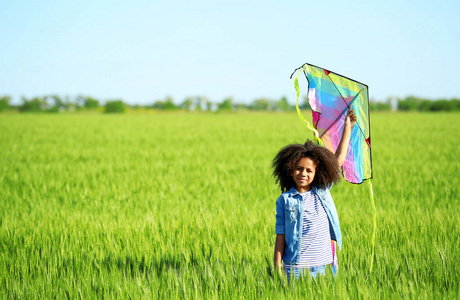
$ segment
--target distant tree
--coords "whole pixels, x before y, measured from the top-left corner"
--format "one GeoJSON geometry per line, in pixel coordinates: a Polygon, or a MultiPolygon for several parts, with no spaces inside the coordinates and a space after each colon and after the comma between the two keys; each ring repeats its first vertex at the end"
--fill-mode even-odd
{"type": "Polygon", "coordinates": [[[378,102],[377,105],[377,110],[382,111],[387,111],[391,110],[391,104],[387,102],[378,102]]]}
{"type": "Polygon", "coordinates": [[[418,110],[423,111],[430,111],[431,109],[431,107],[433,103],[433,101],[427,100],[422,100],[422,102],[421,100],[419,104],[418,102],[418,110]]]}
{"type": "Polygon", "coordinates": [[[64,103],[62,99],[59,95],[54,95],[56,94],[52,95],[48,97],[52,102],[52,106],[54,106],[60,108],[64,106],[64,103]]]}
{"type": "Polygon", "coordinates": [[[208,111],[212,111],[213,109],[213,103],[208,99],[207,98],[205,103],[206,105],[206,110],[208,111]]]}
{"type": "Polygon", "coordinates": [[[233,110],[233,99],[229,97],[224,99],[223,102],[218,104],[218,110],[221,111],[219,110],[225,111],[229,111],[233,110]]]}
{"type": "Polygon", "coordinates": [[[158,100],[154,103],[152,107],[155,109],[166,110],[175,110],[179,108],[174,104],[173,99],[173,98],[169,96],[164,100],[166,101],[158,100]]]}
{"type": "Polygon", "coordinates": [[[35,97],[31,99],[27,99],[26,97],[22,97],[22,105],[18,109],[22,112],[42,112],[47,110],[47,104],[46,97],[35,97]]]}
{"type": "Polygon", "coordinates": [[[63,100],[64,104],[64,109],[71,112],[77,110],[78,105],[73,101],[72,100],[69,96],[65,96],[63,100]]]}
{"type": "Polygon", "coordinates": [[[441,99],[439,100],[433,101],[430,110],[433,111],[451,111],[455,109],[455,102],[452,102],[445,99],[441,99]]]}
{"type": "Polygon", "coordinates": [[[205,106],[206,101],[208,101],[206,97],[200,96],[196,96],[198,97],[195,97],[193,105],[194,110],[198,111],[202,111],[203,109],[204,104],[205,106]]]}
{"type": "Polygon", "coordinates": [[[369,109],[372,111],[387,111],[391,110],[391,103],[388,101],[384,102],[380,101],[377,101],[373,99],[372,98],[369,102],[369,109]]]}
{"type": "Polygon", "coordinates": [[[205,106],[208,100],[206,97],[198,96],[194,96],[196,97],[189,97],[185,98],[185,99],[180,106],[180,108],[181,108],[188,111],[201,111],[204,109],[206,109],[205,106]]]}
{"type": "Polygon", "coordinates": [[[0,112],[3,111],[10,109],[10,105],[11,97],[6,95],[2,96],[0,96],[0,112]]]}
{"type": "Polygon", "coordinates": [[[125,103],[121,100],[114,100],[112,101],[107,101],[105,105],[105,112],[108,113],[124,113],[126,109],[125,103]]]}
{"type": "Polygon", "coordinates": [[[290,108],[290,106],[288,102],[286,97],[282,97],[278,102],[276,102],[277,109],[283,111],[288,111],[290,108]]]}
{"type": "Polygon", "coordinates": [[[302,99],[299,99],[299,107],[301,110],[306,109],[310,109],[309,100],[307,96],[303,96],[303,102],[302,99]]]}
{"type": "Polygon", "coordinates": [[[398,100],[398,106],[399,110],[406,111],[416,110],[418,109],[419,101],[414,97],[406,97],[408,98],[398,100]]]}
{"type": "Polygon", "coordinates": [[[455,110],[460,110],[460,99],[455,99],[455,98],[451,100],[452,102],[452,104],[455,110]]]}
{"type": "Polygon", "coordinates": [[[179,108],[175,105],[172,97],[168,96],[169,97],[166,97],[164,105],[164,109],[167,110],[175,110],[179,108]]]}
{"type": "Polygon", "coordinates": [[[65,104],[61,97],[57,95],[53,95],[46,97],[47,101],[46,100],[48,107],[48,112],[58,112],[63,109],[65,109],[65,104]]]}
{"type": "Polygon", "coordinates": [[[47,107],[46,112],[51,113],[58,113],[59,111],[59,107],[57,106],[52,106],[48,108],[47,107]]]}
{"type": "Polygon", "coordinates": [[[191,97],[187,97],[182,103],[180,106],[182,109],[189,111],[191,110],[193,102],[194,99],[191,97]]]}
{"type": "Polygon", "coordinates": [[[254,100],[251,106],[253,110],[268,110],[270,109],[272,105],[270,101],[268,99],[264,98],[261,98],[254,100]]]}
{"type": "Polygon", "coordinates": [[[80,110],[84,107],[86,97],[82,95],[77,95],[75,98],[74,105],[75,109],[80,110]]]}
{"type": "Polygon", "coordinates": [[[247,107],[249,106],[243,103],[236,103],[234,106],[236,110],[246,110],[251,107],[247,107]]]}
{"type": "Polygon", "coordinates": [[[446,99],[430,100],[411,96],[404,99],[398,99],[398,109],[402,111],[409,111],[413,110],[426,111],[448,111],[459,110],[460,108],[459,99],[452,99],[450,100],[446,99]]]}
{"type": "Polygon", "coordinates": [[[84,97],[83,104],[83,106],[87,109],[91,110],[99,108],[99,101],[91,97],[84,97]]]}
{"type": "Polygon", "coordinates": [[[156,100],[152,106],[152,108],[157,109],[162,109],[160,110],[164,109],[165,104],[164,101],[158,100],[157,101],[156,100]]]}

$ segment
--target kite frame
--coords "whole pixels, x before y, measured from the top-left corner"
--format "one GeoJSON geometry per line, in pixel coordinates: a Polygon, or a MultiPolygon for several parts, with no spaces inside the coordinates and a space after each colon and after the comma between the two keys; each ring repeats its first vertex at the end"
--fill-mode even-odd
{"type": "MultiPolygon", "coordinates": [[[[349,103],[346,102],[343,96],[340,92],[337,86],[329,75],[331,73],[342,77],[346,79],[357,83],[365,86],[367,90],[367,94],[369,94],[369,89],[368,85],[335,72],[328,69],[311,64],[307,62],[298,68],[294,70],[290,77],[290,80],[297,70],[301,69],[308,83],[307,91],[310,83],[307,76],[306,72],[304,68],[305,65],[314,67],[320,69],[322,69],[329,78],[338,92],[343,101],[347,104],[347,108],[357,97],[362,91],[362,90],[358,92],[353,100],[349,103]]],[[[370,157],[371,171],[371,176],[365,179],[360,183],[351,183],[354,184],[361,184],[366,180],[373,179],[373,169],[372,154],[372,150],[370,144],[366,142],[366,137],[360,125],[357,123],[359,129],[367,144],[371,150],[369,153],[370,157]]],[[[369,141],[371,141],[370,118],[370,106],[368,105],[368,109],[367,113],[368,117],[369,141]]],[[[335,120],[333,124],[335,124],[338,120],[346,111],[345,109],[340,116],[335,120]]],[[[321,139],[324,134],[329,131],[332,125],[319,137],[321,139]]],[[[368,102],[369,104],[369,95],[368,97],[368,102]]],[[[322,113],[316,112],[320,115],[322,113]]],[[[309,104],[311,110],[313,110],[309,104]]],[[[308,94],[307,97],[308,100],[308,94]]]]}

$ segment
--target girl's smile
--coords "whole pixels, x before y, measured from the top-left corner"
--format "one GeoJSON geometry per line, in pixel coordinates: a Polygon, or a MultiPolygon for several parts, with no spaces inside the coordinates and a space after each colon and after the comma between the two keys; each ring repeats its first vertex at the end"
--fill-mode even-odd
{"type": "Polygon", "coordinates": [[[296,186],[296,190],[300,193],[308,191],[311,189],[311,183],[313,182],[316,172],[316,163],[308,157],[302,157],[297,163],[294,170],[291,174],[295,182],[296,186]]]}

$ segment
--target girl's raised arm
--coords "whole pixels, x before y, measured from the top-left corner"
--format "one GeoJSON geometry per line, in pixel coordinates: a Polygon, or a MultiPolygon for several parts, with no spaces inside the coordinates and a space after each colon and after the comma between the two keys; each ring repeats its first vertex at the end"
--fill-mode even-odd
{"type": "Polygon", "coordinates": [[[351,135],[351,133],[352,129],[356,122],[356,115],[355,115],[353,110],[352,109],[348,109],[346,118],[345,119],[345,123],[344,125],[342,137],[337,148],[337,150],[335,153],[339,166],[341,168],[345,160],[351,135]]]}

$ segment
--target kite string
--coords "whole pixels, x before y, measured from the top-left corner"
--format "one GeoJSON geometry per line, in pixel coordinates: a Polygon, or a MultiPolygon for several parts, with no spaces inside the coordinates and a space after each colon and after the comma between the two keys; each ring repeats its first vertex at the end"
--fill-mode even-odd
{"type": "Polygon", "coordinates": [[[297,74],[294,80],[294,84],[296,91],[297,96],[296,107],[297,112],[299,117],[304,123],[307,127],[309,129],[313,132],[315,138],[318,145],[324,145],[319,137],[319,134],[317,130],[313,127],[311,125],[303,116],[299,107],[299,102],[300,92],[299,88],[298,79],[299,74],[303,71],[303,67],[297,74]]]}
{"type": "Polygon", "coordinates": [[[373,213],[373,231],[371,244],[372,244],[371,262],[370,265],[370,272],[372,272],[373,263],[374,255],[375,244],[376,230],[376,212],[374,200],[373,188],[371,179],[368,179],[369,188],[371,201],[372,205],[373,213]]]}

